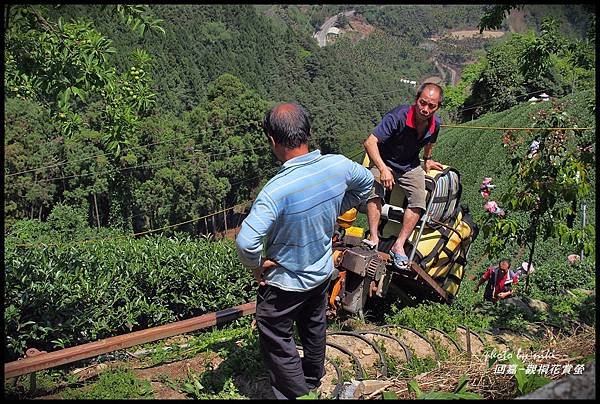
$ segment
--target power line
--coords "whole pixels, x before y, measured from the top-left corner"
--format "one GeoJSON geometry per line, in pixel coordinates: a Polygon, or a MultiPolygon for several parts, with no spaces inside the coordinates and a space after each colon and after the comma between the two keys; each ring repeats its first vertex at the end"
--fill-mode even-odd
{"type": "MultiPolygon", "coordinates": [[[[104,152],[101,154],[95,155],[72,161],[67,161],[50,165],[42,166],[38,168],[30,169],[13,173],[6,174],[7,177],[28,173],[34,171],[39,171],[48,168],[58,167],[66,164],[80,162],[108,155],[108,153],[104,152]]],[[[381,92],[360,97],[352,97],[348,100],[324,105],[311,108],[311,111],[317,111],[342,104],[353,102],[356,100],[374,97],[405,91],[405,89],[400,89],[396,90],[393,90],[381,92]]],[[[137,146],[123,150],[124,152],[136,149],[142,149],[160,144],[164,144],[189,139],[193,139],[197,134],[188,136],[156,142],[146,145],[137,146]]],[[[253,122],[247,123],[247,122],[231,126],[216,128],[206,128],[206,130],[217,130],[215,129],[228,130],[235,129],[244,126],[250,126],[253,122]]]]}
{"type": "MultiPolygon", "coordinates": [[[[48,168],[56,167],[71,163],[72,164],[100,157],[106,157],[108,153],[102,152],[103,153],[92,156],[89,156],[81,159],[65,161],[60,163],[44,166],[38,168],[25,170],[13,173],[7,174],[7,177],[40,170],[48,168]]],[[[127,151],[135,150],[136,149],[149,147],[160,144],[174,141],[179,140],[189,139],[191,137],[185,137],[178,139],[172,140],[168,140],[156,142],[146,145],[132,147],[123,149],[123,153],[127,151]]]]}
{"type": "MultiPolygon", "coordinates": [[[[230,207],[202,216],[181,222],[174,224],[165,226],[155,229],[140,232],[129,235],[125,235],[74,241],[60,244],[52,243],[26,243],[14,244],[18,247],[55,247],[90,243],[91,242],[98,242],[138,236],[153,233],[182,225],[187,224],[225,212],[247,204],[252,200],[248,200],[230,207]]],[[[360,148],[357,153],[348,158],[352,160],[364,151],[360,148]]],[[[323,183],[326,180],[321,180],[316,183],[323,183]]]]}
{"type": "Polygon", "coordinates": [[[554,130],[589,130],[594,129],[593,127],[573,128],[556,128],[534,127],[498,127],[478,126],[460,125],[442,124],[441,127],[448,128],[474,129],[500,130],[526,130],[530,131],[541,130],[554,130]]]}
{"type": "MultiPolygon", "coordinates": [[[[255,176],[243,179],[238,181],[231,182],[228,184],[232,186],[236,185],[259,178],[261,177],[257,175],[255,175],[255,176]]],[[[136,217],[147,215],[145,211],[144,213],[140,213],[136,215],[133,215],[129,216],[124,220],[128,221],[136,217]]],[[[352,160],[357,157],[362,151],[362,150],[352,156],[348,157],[351,161],[352,160]]],[[[273,167],[273,169],[279,169],[278,165],[277,167],[273,167]]],[[[271,147],[269,146],[265,146],[265,148],[267,147],[271,147]]]]}
{"type": "MultiPolygon", "coordinates": [[[[65,161],[37,168],[33,168],[12,173],[4,174],[8,177],[27,173],[35,171],[39,171],[44,169],[58,167],[67,164],[80,162],[108,155],[104,151],[103,153],[76,160],[65,161]]],[[[136,146],[124,149],[123,152],[150,147],[156,145],[183,140],[192,138],[190,136],[185,136],[185,137],[161,141],[156,142],[146,145],[136,146]]],[[[369,95],[362,97],[351,97],[351,100],[341,102],[341,104],[353,101],[357,99],[372,97],[384,94],[394,93],[402,90],[393,90],[386,92],[381,92],[377,94],[369,95]]],[[[375,6],[361,6],[361,10],[377,9],[378,10],[385,7],[402,7],[402,5],[379,5],[375,6]]],[[[410,5],[406,8],[410,10],[424,31],[427,31],[418,17],[417,19],[416,8],[410,5]]],[[[479,106],[488,105],[494,102],[492,102],[475,104],[467,108],[457,110],[457,112],[461,112],[476,108],[479,106]]],[[[319,107],[311,108],[313,110],[317,110],[337,105],[340,103],[335,103],[319,107]]],[[[247,125],[249,124],[246,123],[241,124],[228,127],[224,127],[221,129],[232,129],[247,125]]],[[[311,13],[306,23],[309,24],[312,17],[316,11],[316,8],[311,10],[311,13]]],[[[545,90],[538,90],[524,95],[526,96],[542,91],[550,91],[547,89],[545,90]]],[[[325,4],[321,4],[321,12],[323,9],[325,4]]]]}
{"type": "MultiPolygon", "coordinates": [[[[147,164],[145,163],[138,165],[128,167],[111,169],[98,173],[94,172],[85,174],[75,174],[67,176],[44,178],[34,181],[34,183],[40,183],[50,181],[85,177],[92,176],[99,176],[107,174],[121,172],[139,168],[149,168],[168,164],[174,162],[180,162],[193,160],[197,156],[192,156],[194,157],[184,158],[163,160],[159,162],[147,164]]],[[[456,125],[446,124],[442,124],[441,127],[448,128],[473,129],[496,130],[526,130],[530,131],[539,130],[573,130],[577,131],[594,129],[593,127],[573,128],[556,128],[534,127],[504,127],[482,126],[456,125]]],[[[238,150],[231,150],[224,152],[213,154],[207,154],[206,157],[211,157],[247,151],[263,150],[270,147],[267,144],[266,146],[256,147],[238,150]]],[[[316,141],[325,139],[327,137],[323,136],[323,137],[312,139],[316,141]]],[[[202,150],[195,150],[194,153],[204,152],[202,150]]]]}
{"type": "Polygon", "coordinates": [[[16,246],[21,247],[48,247],[52,246],[55,247],[73,245],[90,243],[91,242],[98,242],[138,236],[151,233],[186,224],[212,216],[236,208],[237,206],[241,206],[247,203],[248,201],[244,202],[222,210],[196,218],[192,219],[182,222],[171,225],[166,226],[159,228],[132,234],[130,235],[125,235],[115,236],[103,238],[95,238],[86,240],[78,241],[73,241],[61,244],[51,243],[48,244],[44,243],[28,244],[30,243],[22,244],[15,244],[16,246]]]}
{"type": "MultiPolygon", "coordinates": [[[[68,176],[44,178],[34,181],[34,183],[39,183],[58,180],[87,177],[95,177],[107,174],[121,172],[139,168],[149,168],[164,165],[175,162],[180,162],[189,161],[198,157],[196,156],[192,156],[194,157],[163,160],[155,163],[146,164],[146,163],[128,167],[120,168],[115,168],[100,172],[99,173],[93,172],[85,174],[75,174],[68,176]]],[[[238,153],[251,150],[253,151],[258,150],[268,149],[270,145],[266,145],[262,146],[238,150],[230,150],[225,152],[213,154],[207,154],[206,157],[212,157],[222,155],[226,155],[234,153],[238,153]]],[[[310,140],[317,141],[328,138],[325,136],[310,139],[310,140]]],[[[194,153],[203,151],[202,150],[194,151],[194,153]]]]}
{"type": "MultiPolygon", "coordinates": [[[[238,181],[230,183],[231,186],[237,185],[245,182],[260,178],[262,176],[254,176],[252,177],[243,179],[243,180],[238,181]]],[[[147,211],[142,212],[144,213],[135,214],[137,215],[132,215],[126,218],[125,217],[125,221],[128,221],[136,217],[142,216],[147,214],[149,212],[147,211]]],[[[358,152],[348,158],[352,160],[357,157],[362,153],[364,153],[364,150],[360,149],[359,148],[358,152]]],[[[274,171],[279,169],[281,167],[275,167],[270,170],[274,171]]],[[[215,215],[215,213],[214,213],[210,215],[215,215]]]]}
{"type": "MultiPolygon", "coordinates": [[[[45,178],[38,180],[34,181],[34,183],[46,182],[54,180],[58,180],[76,178],[91,176],[100,176],[106,174],[115,173],[134,169],[139,168],[146,168],[164,165],[174,162],[178,162],[189,161],[194,159],[199,156],[192,156],[194,157],[184,158],[163,160],[155,163],[147,164],[146,163],[128,167],[110,169],[102,172],[96,173],[95,172],[84,174],[76,174],[68,176],[58,177],[45,178]]],[[[259,150],[264,149],[269,147],[268,145],[259,147],[239,150],[234,150],[226,152],[214,154],[207,154],[206,157],[216,156],[220,155],[233,153],[237,153],[250,150],[259,150]]],[[[200,151],[195,151],[194,153],[202,152],[200,151]]]]}
{"type": "MultiPolygon", "coordinates": [[[[475,109],[482,106],[492,105],[494,101],[489,101],[485,100],[481,102],[476,104],[472,105],[467,108],[456,110],[456,112],[463,112],[468,110],[475,109]]],[[[551,91],[550,89],[541,89],[543,90],[538,90],[528,93],[521,95],[518,96],[520,97],[525,97],[534,94],[542,92],[551,91]]]]}
{"type": "MultiPolygon", "coordinates": [[[[13,173],[7,173],[5,177],[9,177],[22,174],[60,166],[71,163],[71,164],[88,160],[108,155],[104,151],[103,153],[85,158],[44,166],[38,168],[25,170],[13,173]]],[[[356,100],[368,98],[405,91],[405,89],[400,89],[382,92],[375,94],[371,94],[360,97],[353,97],[349,100],[324,105],[311,108],[311,111],[317,111],[326,108],[355,101],[356,100]]],[[[145,145],[137,146],[125,149],[123,151],[128,151],[147,148],[156,145],[191,139],[192,139],[199,134],[195,134],[179,138],[166,140],[155,142],[145,145]]],[[[245,126],[251,126],[254,122],[247,122],[231,126],[219,128],[222,130],[230,130],[245,126]]],[[[493,101],[471,105],[469,108],[457,110],[457,112],[462,112],[482,106],[492,105],[493,101]]],[[[74,178],[78,176],[87,176],[85,175],[71,175],[73,176],[57,177],[51,177],[53,178],[39,180],[34,182],[47,181],[55,179],[63,179],[74,178]]],[[[548,90],[538,90],[522,95],[526,96],[548,90]]],[[[207,128],[207,130],[214,130],[218,128],[207,128]]]]}
{"type": "MultiPolygon", "coordinates": [[[[236,185],[256,179],[260,178],[262,176],[258,175],[252,177],[246,178],[238,181],[232,182],[231,181],[230,186],[232,186],[236,185]]],[[[134,218],[148,214],[150,212],[147,210],[145,210],[141,213],[129,216],[123,220],[127,222],[134,218]]],[[[275,167],[271,170],[278,169],[279,169],[279,167],[275,167]]]]}

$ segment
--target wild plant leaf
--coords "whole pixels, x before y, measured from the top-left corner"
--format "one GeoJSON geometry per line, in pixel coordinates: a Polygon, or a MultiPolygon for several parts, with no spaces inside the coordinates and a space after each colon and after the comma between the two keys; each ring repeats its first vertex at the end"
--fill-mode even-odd
{"type": "Polygon", "coordinates": [[[515,375],[517,382],[517,387],[519,391],[523,391],[526,382],[529,375],[525,374],[524,365],[520,358],[518,358],[516,354],[510,351],[510,356],[508,359],[508,363],[512,365],[516,365],[517,369],[515,375]]]}
{"type": "Polygon", "coordinates": [[[295,398],[298,400],[317,400],[319,399],[319,395],[317,392],[313,391],[309,391],[308,393],[302,396],[295,398]]]}
{"type": "Polygon", "coordinates": [[[459,395],[449,392],[431,391],[433,392],[427,392],[422,394],[417,397],[417,399],[422,400],[445,400],[460,399],[459,395]]]}
{"type": "Polygon", "coordinates": [[[464,374],[459,378],[457,385],[457,386],[454,391],[454,393],[457,393],[466,392],[466,390],[468,382],[468,375],[464,374]]]}
{"type": "Polygon", "coordinates": [[[416,398],[419,398],[422,394],[422,392],[419,387],[417,382],[414,380],[410,380],[407,385],[410,392],[414,392],[416,396],[416,398]]]}
{"type": "Polygon", "coordinates": [[[396,392],[392,391],[384,391],[382,394],[382,396],[384,400],[397,400],[398,398],[398,396],[396,392]]]}
{"type": "Polygon", "coordinates": [[[484,397],[476,393],[463,391],[465,392],[457,393],[456,392],[456,396],[457,396],[461,399],[475,399],[480,400],[484,399],[484,397]]]}
{"type": "Polygon", "coordinates": [[[532,374],[528,376],[527,374],[528,378],[522,390],[520,390],[523,395],[530,393],[547,384],[551,382],[552,380],[543,376],[536,374],[532,374]]]}

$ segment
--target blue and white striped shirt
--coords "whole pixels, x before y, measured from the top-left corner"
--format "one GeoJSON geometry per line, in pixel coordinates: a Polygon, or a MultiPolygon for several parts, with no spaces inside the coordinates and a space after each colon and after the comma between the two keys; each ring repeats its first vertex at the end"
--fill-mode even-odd
{"type": "Polygon", "coordinates": [[[278,262],[278,266],[266,271],[264,275],[267,284],[289,291],[300,291],[309,290],[319,285],[330,277],[333,270],[332,249],[332,239],[336,226],[337,216],[349,209],[358,205],[359,201],[367,198],[373,183],[373,177],[369,170],[341,155],[321,155],[319,149],[286,161],[276,175],[266,184],[257,197],[249,214],[243,222],[236,241],[239,258],[243,265],[249,268],[258,268],[263,260],[262,253],[264,244],[267,248],[265,258],[278,262]]]}

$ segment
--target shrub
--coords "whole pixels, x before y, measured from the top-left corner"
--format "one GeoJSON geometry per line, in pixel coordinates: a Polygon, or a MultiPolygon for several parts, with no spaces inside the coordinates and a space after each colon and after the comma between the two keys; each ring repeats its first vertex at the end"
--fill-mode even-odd
{"type": "Polygon", "coordinates": [[[16,247],[16,239],[8,237],[5,247],[5,271],[6,277],[4,326],[6,341],[4,354],[7,360],[13,360],[30,347],[47,350],[68,347],[211,312],[248,302],[254,295],[254,282],[250,272],[239,264],[233,243],[229,240],[216,242],[179,237],[172,239],[154,236],[140,239],[124,238],[89,243],[44,247],[16,247]]]}
{"type": "Polygon", "coordinates": [[[567,290],[574,288],[594,289],[595,285],[595,262],[588,260],[590,259],[570,265],[565,258],[562,262],[557,260],[540,265],[532,275],[530,282],[532,286],[532,296],[543,300],[547,297],[562,295],[567,290]]]}

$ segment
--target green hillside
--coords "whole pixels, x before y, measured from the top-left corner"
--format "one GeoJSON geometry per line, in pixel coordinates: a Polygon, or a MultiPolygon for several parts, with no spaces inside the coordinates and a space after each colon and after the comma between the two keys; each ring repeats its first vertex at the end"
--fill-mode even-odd
{"type": "MultiPolygon", "coordinates": [[[[486,200],[479,194],[479,187],[484,177],[492,177],[496,187],[492,193],[491,200],[498,196],[507,182],[510,172],[509,158],[501,140],[504,130],[466,129],[454,128],[443,130],[434,152],[434,158],[444,164],[452,166],[459,170],[463,187],[462,202],[468,204],[475,220],[479,222],[486,213],[482,207],[486,200]]],[[[483,127],[532,127],[530,115],[534,112],[547,107],[545,103],[524,103],[520,105],[498,113],[491,113],[463,125],[483,127]]],[[[594,100],[595,91],[591,89],[561,99],[567,106],[565,112],[576,118],[578,127],[595,127],[595,115],[588,105],[589,100],[594,100]]],[[[595,172],[590,172],[592,190],[587,198],[580,203],[587,205],[587,224],[595,224],[595,172]]],[[[473,245],[471,251],[472,261],[476,261],[481,254],[485,240],[480,236],[473,245]]],[[[557,254],[556,258],[564,259],[567,254],[576,253],[565,248],[547,248],[557,254]]],[[[548,258],[546,249],[541,246],[533,261],[538,263],[542,257],[548,258]]],[[[550,240],[545,243],[549,246],[556,246],[556,240],[550,240]]],[[[581,208],[576,223],[582,223],[581,208]]],[[[595,133],[593,128],[590,132],[595,133]]]]}
{"type": "MultiPolygon", "coordinates": [[[[138,37],[113,7],[77,6],[45,7],[12,5],[6,8],[4,171],[5,187],[5,357],[16,358],[31,346],[52,350],[173,321],[251,300],[254,284],[236,256],[231,240],[214,240],[213,235],[239,225],[241,205],[249,203],[277,168],[260,124],[268,106],[284,100],[303,103],[312,115],[314,145],[325,153],[340,152],[350,157],[363,153],[361,142],[391,107],[414,99],[415,88],[400,81],[404,77],[424,77],[435,72],[427,51],[402,38],[406,33],[414,43],[434,33],[426,26],[411,24],[410,15],[380,9],[365,18],[382,25],[368,37],[356,42],[344,37],[320,49],[309,33],[337,6],[298,8],[257,8],[246,5],[158,5],[146,9],[151,18],[162,18],[165,34],[149,30],[138,37]]],[[[497,101],[514,105],[533,89],[560,88],[562,94],[574,92],[560,101],[579,127],[594,127],[578,135],[595,145],[595,49],[592,41],[566,42],[561,51],[543,48],[556,37],[530,34],[491,47],[454,100],[458,109],[478,82],[483,89],[473,103],[497,101]],[[537,75],[526,78],[527,60],[542,61],[537,75]],[[488,84],[497,84],[490,93],[488,84]]],[[[478,186],[486,175],[494,178],[494,199],[508,187],[510,166],[502,130],[443,129],[433,159],[457,168],[462,175],[463,203],[468,204],[479,226],[486,218],[478,186]]],[[[591,254],[583,262],[570,267],[565,258],[575,248],[552,238],[538,241],[533,261],[537,269],[529,295],[559,305],[552,316],[593,322],[594,302],[565,298],[566,289],[595,287],[595,259],[591,254]]],[[[443,328],[460,322],[478,327],[511,320],[502,317],[502,308],[484,315],[470,315],[482,296],[473,292],[473,277],[501,256],[511,257],[517,266],[526,259],[527,249],[514,245],[491,256],[484,255],[490,241],[481,233],[473,244],[460,294],[452,306],[425,303],[416,308],[390,307],[386,314],[407,325],[428,321],[443,328]]],[[[464,125],[495,127],[532,127],[531,113],[551,105],[523,103],[500,112],[486,114],[464,125]]],[[[587,205],[587,223],[595,226],[595,169],[587,175],[592,189],[577,207],[576,228],[582,222],[582,204],[587,205]]],[[[477,15],[457,7],[455,14],[446,13],[445,29],[474,23],[477,15]]],[[[529,215],[508,210],[510,216],[526,222],[529,215]]],[[[419,20],[436,21],[430,14],[417,13],[419,20]]],[[[582,12],[568,14],[583,24],[582,12]]],[[[428,6],[429,13],[445,11],[428,6]]],[[[450,106],[441,116],[452,116],[450,106]]]]}
{"type": "MultiPolygon", "coordinates": [[[[479,225],[488,213],[482,208],[486,201],[478,191],[483,177],[492,177],[496,186],[490,199],[495,200],[506,186],[510,173],[509,156],[502,142],[503,130],[489,129],[443,128],[433,153],[434,160],[457,169],[461,176],[462,192],[461,203],[469,206],[473,218],[479,225]]],[[[498,113],[489,113],[481,118],[460,125],[465,126],[499,128],[517,128],[532,127],[532,114],[548,106],[544,103],[523,103],[517,106],[498,113]]],[[[594,129],[584,132],[576,132],[581,136],[594,136],[595,128],[595,112],[589,106],[594,104],[595,90],[589,89],[558,100],[566,105],[565,112],[576,118],[577,127],[593,127],[594,129]]],[[[545,260],[548,266],[552,266],[555,260],[564,260],[567,255],[579,251],[571,251],[568,246],[559,246],[557,240],[551,239],[539,244],[533,262],[545,265],[541,259],[545,260]]],[[[595,179],[596,175],[595,170],[588,173],[591,189],[589,195],[580,202],[577,216],[575,220],[576,224],[582,224],[582,206],[586,204],[586,224],[595,225],[595,179]]],[[[488,258],[481,260],[487,240],[480,234],[471,247],[469,273],[474,273],[482,270],[488,266],[492,260],[488,258]],[[472,263],[479,263],[475,268],[472,263]]],[[[358,219],[361,226],[366,226],[366,217],[358,219]]],[[[512,256],[514,251],[507,250],[505,255],[512,256]]]]}
{"type": "MultiPolygon", "coordinates": [[[[58,221],[51,226],[34,221],[23,221],[7,239],[5,248],[7,283],[10,287],[5,296],[5,357],[12,359],[22,355],[25,348],[33,346],[53,350],[170,322],[252,300],[254,295],[250,273],[240,265],[231,240],[154,237],[137,239],[115,234],[111,240],[89,244],[74,244],[55,247],[23,249],[14,245],[43,233],[51,241],[58,221]]],[[[533,323],[543,321],[566,329],[573,324],[595,325],[595,296],[582,289],[595,290],[595,258],[591,256],[581,263],[572,266],[566,263],[565,255],[573,252],[553,239],[539,242],[533,261],[537,269],[532,276],[531,290],[525,293],[519,285],[517,294],[525,299],[536,299],[549,304],[548,310],[530,312],[506,304],[490,305],[482,304],[481,294],[473,291],[476,280],[493,260],[481,256],[487,240],[481,233],[473,244],[460,292],[452,305],[428,302],[409,307],[390,300],[378,311],[367,311],[367,319],[384,316],[384,323],[412,327],[423,332],[432,326],[454,335],[459,324],[476,331],[498,327],[522,332],[533,323]]],[[[462,201],[471,207],[475,220],[479,223],[484,216],[479,186],[483,176],[492,176],[497,187],[491,194],[497,196],[509,177],[507,154],[501,140],[503,131],[474,129],[445,129],[434,151],[435,159],[458,169],[461,174],[463,188],[462,201]]],[[[548,107],[545,103],[532,105],[526,103],[500,113],[490,114],[472,122],[471,126],[530,127],[529,113],[548,107]]],[[[595,126],[595,113],[589,106],[595,95],[591,89],[559,100],[568,105],[566,112],[577,117],[578,127],[595,126]]],[[[256,346],[255,330],[251,329],[246,318],[207,333],[202,331],[198,339],[219,337],[219,346],[232,334],[238,340],[247,335],[252,346],[256,346]]],[[[587,204],[587,221],[595,226],[595,170],[590,175],[592,189],[589,196],[580,202],[587,204]]],[[[65,377],[56,371],[39,391],[51,391],[65,377]]],[[[213,388],[224,398],[238,397],[236,390],[217,386],[213,388]]],[[[517,267],[524,258],[515,251],[505,251],[517,267]]],[[[16,384],[6,386],[11,395],[27,396],[23,388],[17,389],[16,384]]],[[[423,361],[418,372],[430,371],[436,364],[423,361]]],[[[539,351],[546,346],[542,340],[531,343],[539,351]]],[[[221,347],[219,353],[233,359],[237,353],[223,352],[221,347]]],[[[165,362],[165,352],[151,359],[165,362]]],[[[148,345],[163,348],[162,342],[148,345]]],[[[87,233],[93,237],[94,229],[88,228],[87,233]]],[[[251,353],[258,359],[258,348],[251,353]]],[[[588,356],[583,359],[587,363],[594,358],[588,356]]]]}

